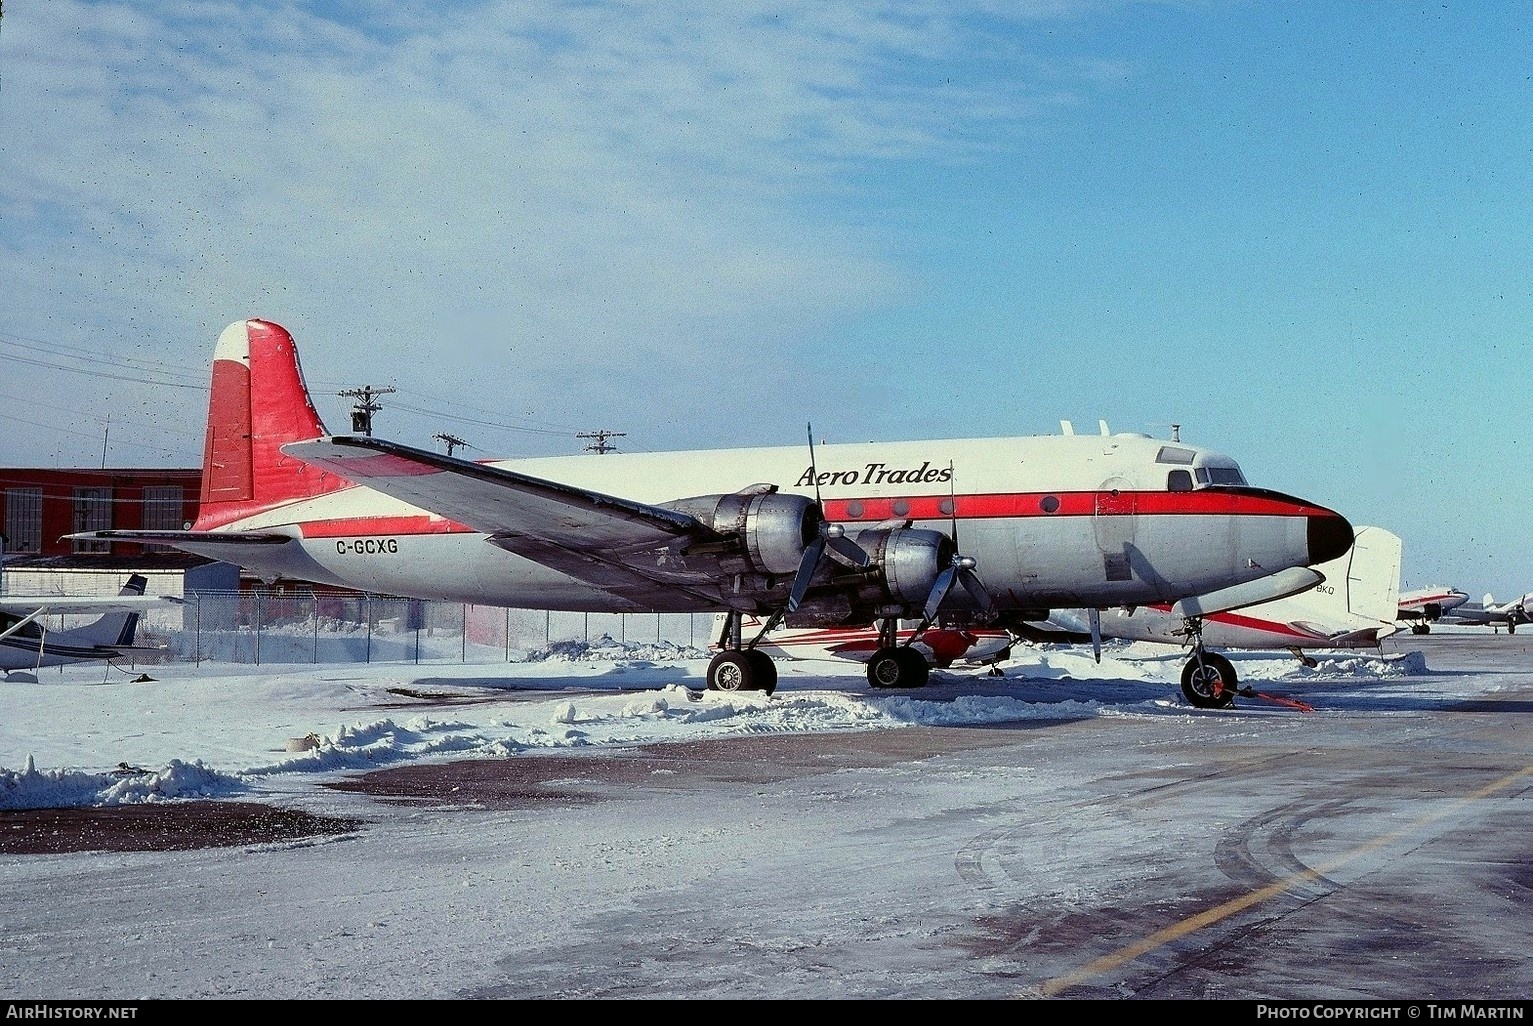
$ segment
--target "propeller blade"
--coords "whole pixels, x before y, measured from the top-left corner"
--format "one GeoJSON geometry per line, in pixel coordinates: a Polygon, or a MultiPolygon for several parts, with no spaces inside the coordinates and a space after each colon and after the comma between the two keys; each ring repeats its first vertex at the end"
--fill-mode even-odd
{"type": "Polygon", "coordinates": [[[934,621],[942,603],[946,598],[958,574],[958,567],[950,566],[940,573],[926,602],[923,612],[924,618],[928,623],[934,621]]]}
{"type": "Polygon", "coordinates": [[[786,610],[791,613],[797,608],[807,591],[811,580],[816,570],[827,543],[823,534],[807,545],[791,587],[786,610]]]}
{"type": "Polygon", "coordinates": [[[994,609],[994,603],[983,583],[971,567],[960,573],[959,578],[965,589],[983,613],[990,614],[994,609]]]}
{"type": "Polygon", "coordinates": [[[829,549],[829,555],[837,561],[848,567],[859,570],[866,569],[871,560],[867,553],[855,542],[845,536],[844,528],[838,524],[829,524],[822,527],[829,549]]]}

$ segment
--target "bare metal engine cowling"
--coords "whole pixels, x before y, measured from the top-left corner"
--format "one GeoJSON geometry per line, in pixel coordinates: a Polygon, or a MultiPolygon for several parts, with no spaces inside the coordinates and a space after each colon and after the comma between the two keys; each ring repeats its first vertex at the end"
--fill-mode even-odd
{"type": "Polygon", "coordinates": [[[818,506],[811,498],[761,490],[691,498],[665,504],[669,508],[692,516],[722,537],[719,543],[692,546],[688,551],[688,558],[711,555],[717,556],[719,569],[725,573],[752,574],[773,578],[792,575],[798,570],[806,548],[818,535],[823,518],[818,506]]]}
{"type": "Polygon", "coordinates": [[[931,593],[939,573],[950,564],[954,549],[951,539],[941,532],[921,529],[868,529],[849,536],[869,555],[869,567],[860,576],[847,582],[842,590],[811,595],[787,620],[790,625],[812,627],[868,624],[879,618],[919,615],[931,593]]]}

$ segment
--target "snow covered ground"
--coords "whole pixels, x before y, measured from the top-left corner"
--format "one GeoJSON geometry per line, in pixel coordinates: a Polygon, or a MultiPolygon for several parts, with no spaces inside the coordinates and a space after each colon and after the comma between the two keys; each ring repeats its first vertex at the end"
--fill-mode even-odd
{"type": "MultiPolygon", "coordinates": [[[[97,663],[40,671],[37,684],[0,683],[0,809],[107,805],[193,798],[253,798],[332,780],[338,775],[412,762],[511,756],[524,751],[750,736],[763,733],[889,729],[914,724],[975,724],[1097,716],[1190,715],[1177,684],[1185,655],[1180,649],[1147,643],[1107,644],[1100,665],[1078,646],[1019,646],[998,680],[981,669],[936,671],[927,689],[892,692],[869,689],[861,664],[838,660],[782,662],[776,694],[708,692],[703,685],[708,654],[695,649],[603,639],[593,642],[563,642],[513,663],[487,665],[392,663],[307,665],[175,664],[145,668],[148,679],[97,663]]],[[[1324,653],[1311,669],[1284,653],[1232,653],[1240,678],[1266,694],[1341,708],[1419,689],[1425,666],[1420,654],[1324,653]]],[[[1279,708],[1263,698],[1241,699],[1246,709],[1279,708]]]]}

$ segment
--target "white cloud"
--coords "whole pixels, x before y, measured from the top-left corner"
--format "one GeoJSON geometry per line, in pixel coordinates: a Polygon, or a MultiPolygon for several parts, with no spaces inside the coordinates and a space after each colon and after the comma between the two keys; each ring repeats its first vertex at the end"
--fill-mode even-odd
{"type": "Polygon", "coordinates": [[[1025,110],[1022,60],[966,5],[666,5],[583,3],[445,5],[424,16],[385,7],[342,21],[329,5],[57,3],[25,5],[6,26],[5,122],[26,126],[4,143],[0,194],[13,212],[0,267],[20,287],[7,331],[134,340],[165,359],[196,367],[222,324],[247,315],[281,319],[297,332],[312,375],[342,377],[357,363],[413,374],[424,352],[483,365],[458,373],[545,383],[553,370],[633,366],[639,389],[687,370],[706,391],[794,387],[798,376],[756,364],[761,346],[791,350],[810,326],[896,300],[912,287],[875,219],[840,216],[841,203],[899,204],[879,194],[878,171],[889,162],[964,160],[981,136],[1025,110]],[[964,73],[965,62],[989,57],[1004,70],[964,73]]]}

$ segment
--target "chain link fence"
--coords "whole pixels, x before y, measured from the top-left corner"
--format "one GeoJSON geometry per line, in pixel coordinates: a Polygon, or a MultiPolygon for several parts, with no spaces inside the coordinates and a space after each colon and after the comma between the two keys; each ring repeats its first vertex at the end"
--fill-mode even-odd
{"type": "Polygon", "coordinates": [[[134,666],[166,663],[323,664],[390,662],[483,664],[534,661],[552,654],[610,642],[625,647],[633,657],[701,657],[712,640],[714,614],[698,613],[623,614],[555,612],[377,596],[276,595],[260,592],[188,593],[183,604],[142,614],[133,649],[117,662],[134,666]]]}

